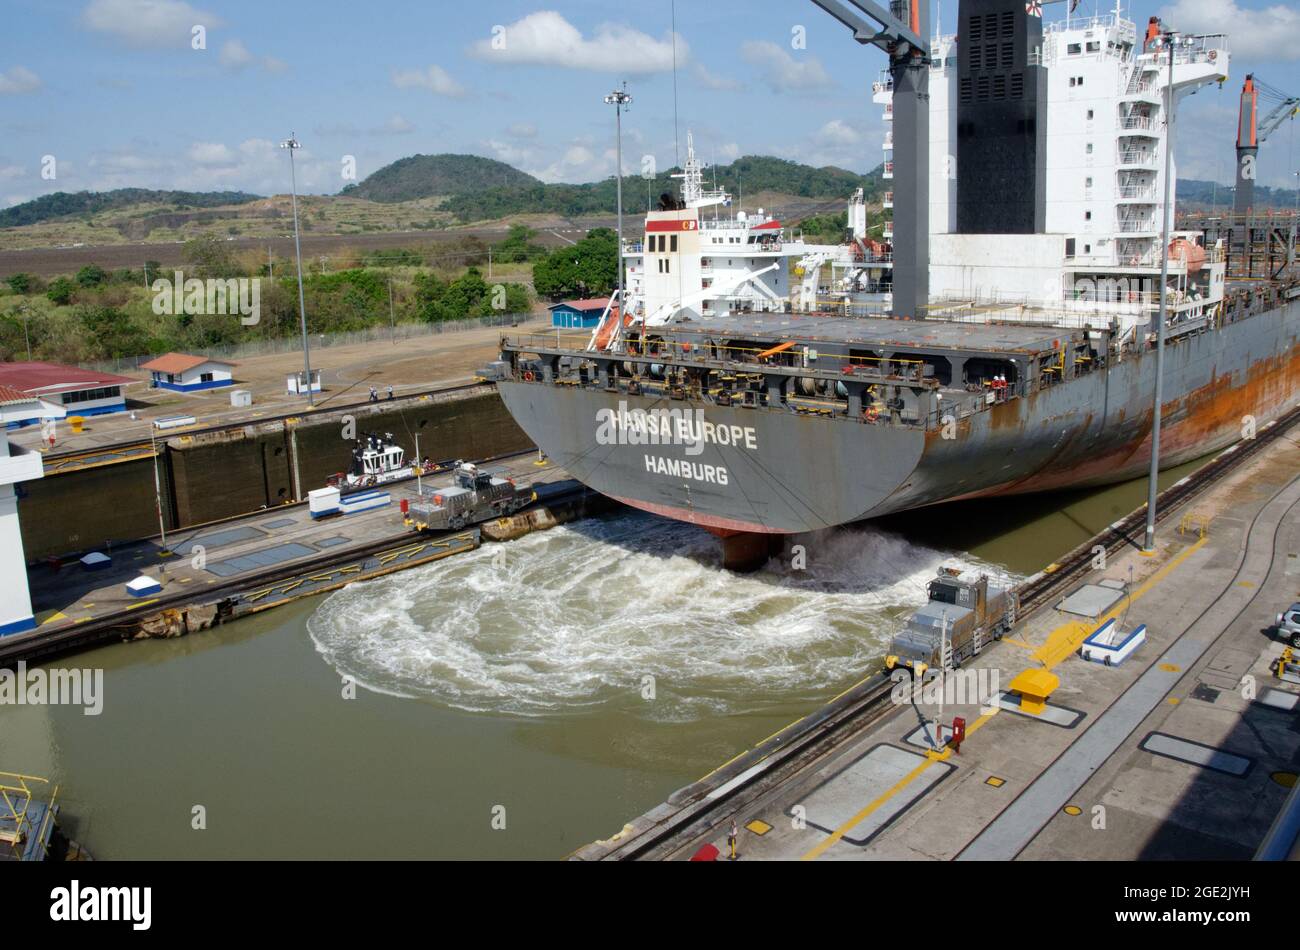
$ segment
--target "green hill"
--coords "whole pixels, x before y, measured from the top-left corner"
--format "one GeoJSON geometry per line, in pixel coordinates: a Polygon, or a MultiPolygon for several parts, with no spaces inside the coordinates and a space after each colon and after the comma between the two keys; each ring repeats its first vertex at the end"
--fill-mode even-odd
{"type": "MultiPolygon", "coordinates": [[[[810,198],[845,199],[858,187],[863,187],[869,199],[883,189],[880,167],[865,176],[834,166],[817,168],[769,156],[745,156],[729,164],[708,169],[705,174],[710,187],[715,182],[733,195],[767,192],[810,198]]],[[[616,208],[616,185],[613,177],[606,180],[582,185],[532,183],[525,187],[495,187],[472,193],[454,194],[443,207],[463,221],[489,220],[521,213],[555,213],[570,217],[615,212],[616,208]]],[[[681,170],[674,168],[661,173],[650,183],[639,176],[626,176],[623,183],[625,208],[637,207],[638,197],[649,191],[656,197],[665,192],[676,192],[677,182],[670,177],[681,170]]]]}
{"type": "MultiPolygon", "coordinates": [[[[1217,184],[1211,181],[1192,179],[1180,179],[1177,183],[1177,198],[1181,203],[1217,208],[1223,211],[1232,210],[1235,195],[1235,185],[1217,184]]],[[[1254,203],[1258,210],[1272,209],[1290,211],[1296,207],[1297,195],[1295,190],[1279,189],[1257,184],[1254,193],[1254,203]]]]}
{"type": "Polygon", "coordinates": [[[0,227],[18,227],[73,215],[97,213],[142,204],[170,204],[179,208],[209,208],[242,204],[256,200],[262,196],[241,192],[206,192],[164,191],[135,188],[125,188],[103,192],[51,193],[0,211],[0,227]]]}
{"type": "Polygon", "coordinates": [[[473,195],[497,188],[524,188],[539,184],[538,180],[502,162],[477,156],[452,154],[432,155],[417,154],[394,162],[378,170],[359,183],[348,185],[339,194],[385,203],[394,203],[438,196],[460,196],[473,195]]]}

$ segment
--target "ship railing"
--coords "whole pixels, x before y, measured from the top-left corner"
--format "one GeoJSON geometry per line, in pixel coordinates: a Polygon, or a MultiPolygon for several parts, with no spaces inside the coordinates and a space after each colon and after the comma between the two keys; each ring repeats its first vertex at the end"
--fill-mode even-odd
{"type": "MultiPolygon", "coordinates": [[[[651,361],[741,371],[761,371],[765,368],[790,370],[827,379],[840,379],[862,370],[862,375],[917,380],[922,379],[924,362],[916,359],[896,358],[888,359],[855,355],[827,354],[819,358],[811,357],[816,346],[793,343],[746,345],[725,344],[711,341],[656,340],[652,345],[625,355],[638,361],[651,361]],[[791,364],[776,361],[787,354],[801,361],[791,364]]],[[[588,333],[527,334],[507,338],[504,342],[515,350],[526,352],[551,353],[592,358],[586,350],[589,334],[588,333]]]]}
{"type": "Polygon", "coordinates": [[[1155,128],[1154,120],[1150,117],[1144,116],[1131,116],[1121,119],[1120,125],[1122,130],[1128,131],[1135,130],[1151,130],[1155,128]]]}
{"type": "Polygon", "coordinates": [[[1120,149],[1117,153],[1117,161],[1121,165],[1155,166],[1158,154],[1158,149],[1120,149]]]}

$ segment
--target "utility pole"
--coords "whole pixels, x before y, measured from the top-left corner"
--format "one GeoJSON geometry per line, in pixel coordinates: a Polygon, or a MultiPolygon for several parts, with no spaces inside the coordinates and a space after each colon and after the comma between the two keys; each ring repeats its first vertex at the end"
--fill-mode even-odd
{"type": "Polygon", "coordinates": [[[1173,149],[1175,92],[1174,85],[1174,69],[1176,32],[1166,31],[1163,35],[1169,52],[1168,93],[1166,108],[1166,131],[1164,165],[1164,195],[1161,258],[1161,269],[1156,351],[1155,384],[1147,513],[1143,552],[1149,554],[1155,551],[1155,529],[1162,414],[1164,351],[1168,301],[1168,273],[1172,194],[1171,158],[1173,149]]]}
{"type": "Polygon", "coordinates": [[[150,421],[151,447],[153,454],[153,462],[155,481],[156,507],[159,521],[160,533],[160,538],[164,552],[166,551],[167,543],[161,495],[160,477],[158,463],[158,453],[156,443],[156,429],[154,423],[150,421]]]}
{"type": "Polygon", "coordinates": [[[291,132],[290,137],[279,146],[289,150],[291,169],[291,186],[295,247],[297,262],[297,277],[299,294],[301,327],[308,406],[314,407],[312,380],[309,353],[309,344],[305,311],[305,297],[303,287],[302,264],[298,213],[296,199],[296,176],[294,152],[302,147],[291,132]]]}
{"type": "Polygon", "coordinates": [[[625,310],[624,302],[623,229],[622,181],[623,173],[621,142],[621,112],[631,104],[632,98],[627,92],[627,85],[625,80],[621,89],[617,89],[604,99],[605,103],[616,107],[616,179],[618,248],[617,261],[617,293],[620,321],[625,310]]]}
{"type": "Polygon", "coordinates": [[[29,308],[27,304],[23,303],[18,305],[18,311],[22,316],[27,358],[28,363],[32,361],[30,342],[28,330],[28,312],[29,308]]]}
{"type": "Polygon", "coordinates": [[[388,293],[390,309],[390,335],[391,341],[395,346],[395,321],[391,273],[388,277],[388,293]]]}
{"type": "Polygon", "coordinates": [[[419,432],[414,434],[415,444],[415,465],[417,476],[417,497],[422,499],[422,472],[423,464],[419,449],[419,432]]]}

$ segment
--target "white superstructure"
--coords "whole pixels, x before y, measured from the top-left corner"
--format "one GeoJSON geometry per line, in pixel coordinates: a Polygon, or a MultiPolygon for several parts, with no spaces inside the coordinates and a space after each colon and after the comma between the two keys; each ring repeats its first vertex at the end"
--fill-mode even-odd
{"type": "MultiPolygon", "coordinates": [[[[643,236],[624,243],[627,295],[624,323],[654,326],[699,315],[810,310],[826,305],[824,294],[840,294],[879,286],[891,265],[886,247],[866,239],[866,203],[861,189],[849,200],[846,242],[838,245],[814,245],[789,235],[779,219],[760,208],[755,212],[731,211],[731,196],[723,190],[705,190],[702,164],[697,160],[692,136],[688,132],[686,161],[683,167],[680,199],[671,199],[646,215],[643,236]],[[820,284],[822,267],[831,266],[830,283],[820,284]]],[[[592,338],[604,348],[610,341],[610,313],[616,313],[616,301],[592,338]]]]}
{"type": "MultiPolygon", "coordinates": [[[[965,305],[978,305],[995,318],[1007,313],[989,304],[1005,304],[1022,318],[1074,322],[1103,314],[1129,324],[1148,322],[1159,301],[1169,50],[1138,35],[1137,27],[1119,11],[1086,17],[1066,15],[1043,27],[1043,46],[1030,54],[1030,64],[1047,67],[1045,234],[986,235],[956,233],[956,193],[961,173],[956,158],[958,83],[957,34],[933,38],[930,83],[930,296],[933,315],[952,316],[965,305]]],[[[1172,232],[1170,262],[1170,306],[1174,322],[1201,316],[1222,300],[1225,275],[1224,248],[1199,246],[1197,233],[1172,232]]],[[[1226,78],[1229,58],[1224,35],[1179,37],[1174,53],[1173,94],[1177,97],[1226,78]]],[[[892,113],[892,87],[887,74],[873,85],[873,101],[883,106],[887,129],[892,113]]],[[[892,177],[892,142],[885,133],[885,176],[892,177]]],[[[893,194],[886,195],[885,209],[892,207],[893,194]]]]}

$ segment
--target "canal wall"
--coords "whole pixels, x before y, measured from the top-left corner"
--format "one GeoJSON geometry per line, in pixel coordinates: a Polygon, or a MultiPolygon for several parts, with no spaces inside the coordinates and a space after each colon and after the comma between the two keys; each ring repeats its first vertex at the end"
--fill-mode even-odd
{"type": "MultiPolygon", "coordinates": [[[[483,458],[530,449],[533,445],[506,410],[494,388],[485,386],[358,406],[265,423],[251,423],[191,436],[179,435],[168,438],[158,458],[165,522],[169,530],[216,521],[299,500],[349,464],[352,445],[344,433],[390,433],[412,459],[418,433],[421,455],[432,459],[483,458]]],[[[24,484],[19,509],[25,554],[30,561],[157,535],[159,518],[155,505],[154,464],[148,458],[55,474],[24,484]]]]}

